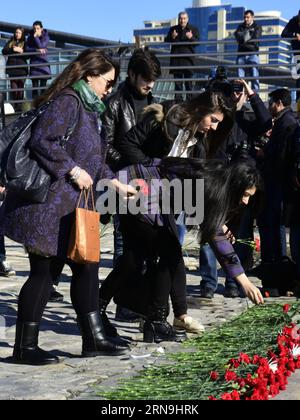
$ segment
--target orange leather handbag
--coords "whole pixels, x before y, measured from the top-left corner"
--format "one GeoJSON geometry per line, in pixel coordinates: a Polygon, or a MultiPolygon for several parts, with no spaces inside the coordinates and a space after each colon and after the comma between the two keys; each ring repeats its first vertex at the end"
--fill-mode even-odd
{"type": "Polygon", "coordinates": [[[75,217],[72,228],[67,257],[78,264],[99,263],[100,259],[100,215],[95,209],[94,197],[92,187],[87,190],[83,190],[80,195],[75,212],[75,217]],[[92,208],[90,211],[88,205],[91,196],[92,208]],[[84,207],[80,208],[80,206],[84,194],[84,207]]]}

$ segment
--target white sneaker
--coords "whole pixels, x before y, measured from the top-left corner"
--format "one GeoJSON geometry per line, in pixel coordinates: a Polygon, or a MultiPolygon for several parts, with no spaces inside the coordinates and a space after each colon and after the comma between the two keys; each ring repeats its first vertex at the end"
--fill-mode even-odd
{"type": "Polygon", "coordinates": [[[180,329],[184,329],[189,333],[197,334],[201,334],[205,331],[205,327],[198,321],[192,318],[191,316],[187,316],[182,320],[175,318],[174,319],[173,326],[176,328],[180,329]]]}
{"type": "Polygon", "coordinates": [[[10,263],[5,260],[1,262],[0,263],[0,275],[3,276],[8,277],[16,275],[16,274],[15,270],[13,270],[10,263]]]}

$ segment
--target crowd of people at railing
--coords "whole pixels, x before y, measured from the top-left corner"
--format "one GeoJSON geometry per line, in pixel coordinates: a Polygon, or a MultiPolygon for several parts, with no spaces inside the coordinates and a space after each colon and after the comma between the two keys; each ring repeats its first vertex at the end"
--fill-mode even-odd
{"type": "MultiPolygon", "coordinates": [[[[175,100],[158,103],[151,91],[161,75],[161,65],[154,52],[144,49],[135,50],[129,60],[126,80],[113,92],[119,73],[118,65],[111,56],[96,48],[83,51],[46,89],[45,78],[37,79],[36,87],[41,89],[33,104],[35,108],[47,106],[36,122],[29,145],[31,153],[52,178],[46,202],[36,203],[0,186],[5,198],[0,210],[0,233],[24,245],[29,255],[30,276],[20,291],[14,353],[15,362],[39,365],[57,363],[57,356],[38,347],[38,335],[43,312],[49,299],[59,301],[64,297],[53,289],[66,263],[72,270],[71,297],[82,337],[82,356],[121,355],[128,350],[129,342],[120,336],[116,328],[107,317],[106,309],[113,297],[117,304],[116,319],[133,323],[142,319],[143,338],[145,342],[182,341],[188,333],[201,334],[204,330],[200,320],[193,319],[188,313],[186,290],[186,274],[182,250],[186,231],[191,229],[199,231],[200,293],[202,298],[212,299],[218,287],[217,259],[226,273],[225,296],[230,298],[247,297],[256,304],[264,303],[264,296],[299,293],[300,270],[300,131],[297,117],[292,110],[292,94],[284,87],[271,91],[267,108],[256,91],[257,83],[248,84],[241,76],[232,82],[225,78],[221,67],[201,94],[192,94],[192,86],[185,85],[190,95],[184,101],[177,86],[175,100]],[[139,192],[145,196],[146,212],[124,214],[118,208],[113,216],[114,232],[114,267],[99,289],[98,264],[80,264],[67,259],[73,216],[81,191],[93,189],[95,194],[98,180],[109,179],[110,188],[117,191],[125,203],[135,200],[139,192]],[[154,180],[178,180],[184,191],[186,178],[192,181],[192,203],[196,198],[195,180],[204,179],[204,220],[190,227],[188,220],[192,215],[187,210],[162,212],[160,191],[150,182],[154,180]],[[254,239],[254,220],[258,226],[261,243],[261,262],[254,272],[263,279],[263,291],[253,285],[246,273],[253,267],[253,252],[249,245],[254,239]],[[291,260],[287,255],[286,226],[290,229],[291,260]],[[173,327],[167,322],[170,298],[174,315],[173,327]],[[62,147],[61,140],[67,134],[69,139],[62,147]],[[125,172],[127,183],[120,182],[125,172]],[[290,282],[284,275],[291,273],[290,282]]],[[[40,21],[35,23],[27,44],[41,53],[33,61],[47,78],[50,74],[46,56],[49,38],[40,21]]],[[[253,19],[253,11],[246,11],[244,23],[237,29],[236,35],[244,62],[249,59],[247,45],[251,39],[256,39],[259,30],[253,19]]],[[[189,25],[186,12],[179,14],[179,25],[171,29],[167,39],[171,43],[179,40],[188,48],[188,42],[197,39],[197,32],[189,25]]],[[[5,48],[21,56],[26,50],[23,28],[17,28],[15,35],[5,48]]],[[[300,12],[297,29],[287,27],[286,33],[300,39],[300,12]]],[[[3,267],[2,275],[14,275],[12,268],[3,267]]],[[[111,216],[107,215],[100,220],[106,224],[111,216]]]]}

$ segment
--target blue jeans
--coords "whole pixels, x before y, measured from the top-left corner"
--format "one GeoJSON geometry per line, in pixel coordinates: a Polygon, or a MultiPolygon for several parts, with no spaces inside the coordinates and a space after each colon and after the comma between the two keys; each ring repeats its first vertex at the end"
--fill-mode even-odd
{"type": "Polygon", "coordinates": [[[252,81],[251,85],[253,90],[258,91],[259,89],[259,79],[258,81],[259,73],[258,69],[255,65],[259,64],[259,56],[257,55],[242,55],[237,58],[237,64],[240,65],[250,65],[253,67],[242,68],[238,68],[238,77],[243,79],[248,76],[249,77],[253,77],[258,79],[252,81]]]}
{"type": "Polygon", "coordinates": [[[298,276],[299,281],[300,279],[300,225],[291,225],[290,228],[290,242],[291,252],[292,258],[296,264],[297,268],[298,276]]]}
{"type": "MultiPolygon", "coordinates": [[[[201,289],[205,289],[204,288],[212,290],[214,292],[217,290],[218,284],[217,260],[214,253],[212,249],[209,245],[203,245],[200,249],[200,267],[199,272],[202,279],[200,285],[201,289]]],[[[236,286],[236,281],[231,278],[226,278],[225,287],[236,286]]]]}

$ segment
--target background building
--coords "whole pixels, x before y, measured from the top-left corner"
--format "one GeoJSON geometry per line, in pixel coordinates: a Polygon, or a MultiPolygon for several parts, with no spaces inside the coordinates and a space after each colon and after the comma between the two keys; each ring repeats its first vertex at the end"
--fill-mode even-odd
{"type": "MultiPolygon", "coordinates": [[[[237,56],[228,54],[237,51],[237,44],[234,37],[234,32],[239,24],[243,21],[245,7],[234,7],[229,4],[222,5],[220,0],[193,0],[193,7],[188,7],[184,10],[189,14],[190,23],[199,29],[200,39],[203,44],[198,47],[198,52],[211,54],[216,53],[229,60],[235,60],[237,56]],[[223,41],[225,40],[230,42],[225,45],[221,43],[217,46],[217,41],[223,41]]],[[[282,31],[288,21],[281,16],[281,12],[277,11],[271,11],[259,12],[255,11],[255,19],[262,28],[262,36],[261,49],[267,53],[261,56],[261,63],[283,64],[289,62],[289,56],[287,52],[290,47],[289,42],[279,39],[282,31]]],[[[140,42],[149,43],[162,43],[171,26],[177,23],[177,17],[168,21],[144,21],[144,29],[138,29],[134,30],[134,43],[138,38],[140,42]]]]}

